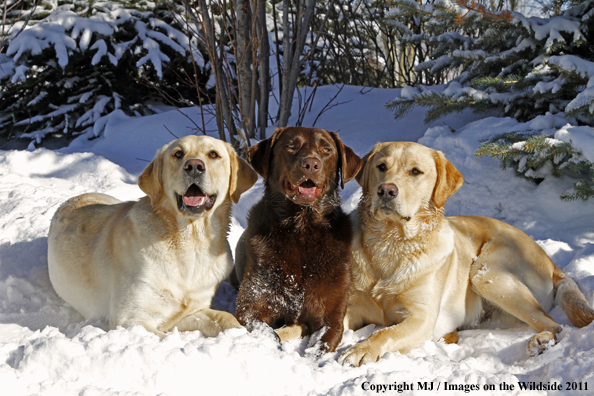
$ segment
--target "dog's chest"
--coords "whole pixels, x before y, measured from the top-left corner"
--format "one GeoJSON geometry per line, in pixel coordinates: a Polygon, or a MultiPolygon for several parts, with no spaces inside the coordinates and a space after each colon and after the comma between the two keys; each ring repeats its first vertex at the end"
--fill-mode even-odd
{"type": "Polygon", "coordinates": [[[227,276],[232,264],[231,259],[228,254],[212,255],[200,247],[192,244],[178,244],[174,246],[165,242],[164,243],[168,249],[159,249],[153,252],[155,261],[158,265],[149,266],[144,272],[143,281],[150,285],[154,285],[153,291],[166,306],[176,306],[209,305],[211,298],[222,280],[227,276]]]}
{"type": "Polygon", "coordinates": [[[322,278],[335,271],[337,266],[346,262],[348,251],[348,245],[332,236],[329,232],[320,232],[316,230],[311,230],[304,232],[289,232],[282,230],[277,230],[274,234],[262,239],[258,247],[258,261],[282,271],[286,275],[284,280],[288,285],[300,283],[309,279],[322,278]]]}
{"type": "Polygon", "coordinates": [[[388,294],[395,294],[405,292],[410,285],[414,285],[417,279],[435,271],[443,265],[445,259],[453,252],[453,235],[450,227],[442,227],[431,234],[433,238],[421,238],[410,240],[405,240],[384,235],[372,234],[362,240],[362,246],[354,249],[353,256],[354,265],[353,272],[356,287],[369,292],[376,297],[388,294]]]}
{"type": "Polygon", "coordinates": [[[283,227],[275,227],[268,233],[257,237],[252,240],[257,276],[269,288],[273,290],[275,295],[282,296],[299,304],[307,294],[314,294],[321,293],[321,286],[332,287],[333,283],[342,284],[348,273],[348,261],[350,254],[350,224],[347,224],[345,235],[333,228],[310,226],[299,229],[283,227]]]}
{"type": "Polygon", "coordinates": [[[365,245],[365,249],[367,254],[363,256],[362,265],[367,268],[363,272],[368,279],[367,283],[367,287],[371,289],[376,288],[384,288],[387,282],[394,288],[399,288],[399,286],[406,283],[416,276],[419,272],[426,264],[428,258],[422,249],[422,246],[418,242],[400,243],[387,239],[379,239],[368,240],[365,245]]]}

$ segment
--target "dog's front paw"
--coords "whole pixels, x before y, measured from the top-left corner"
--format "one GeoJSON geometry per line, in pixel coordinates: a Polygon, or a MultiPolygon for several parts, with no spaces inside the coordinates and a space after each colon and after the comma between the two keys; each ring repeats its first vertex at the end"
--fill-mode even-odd
{"type": "Polygon", "coordinates": [[[294,339],[301,338],[304,334],[305,330],[303,325],[295,324],[294,325],[286,326],[275,330],[278,336],[282,342],[289,341],[294,339]]]}
{"type": "Polygon", "coordinates": [[[230,329],[237,328],[241,326],[240,324],[233,315],[229,314],[228,315],[222,316],[217,322],[223,331],[230,329]]]}
{"type": "Polygon", "coordinates": [[[363,364],[368,363],[377,362],[381,355],[379,351],[363,342],[346,350],[343,354],[340,359],[340,363],[344,365],[348,364],[355,367],[358,367],[363,364]]]}

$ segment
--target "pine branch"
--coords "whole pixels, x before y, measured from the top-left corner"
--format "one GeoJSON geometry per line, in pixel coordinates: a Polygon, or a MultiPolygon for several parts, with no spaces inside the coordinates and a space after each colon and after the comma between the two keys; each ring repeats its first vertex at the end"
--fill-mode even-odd
{"type": "Polygon", "coordinates": [[[458,113],[462,111],[466,108],[471,107],[478,103],[475,99],[468,95],[464,95],[458,98],[454,99],[444,94],[433,91],[426,91],[420,93],[413,98],[407,99],[398,99],[387,103],[386,107],[395,113],[395,119],[401,118],[408,114],[411,109],[417,106],[429,108],[425,119],[425,123],[429,123],[451,113],[458,113]]]}
{"type": "Polygon", "coordinates": [[[585,159],[570,143],[552,139],[550,135],[532,135],[521,133],[509,133],[496,136],[481,145],[475,153],[478,157],[487,155],[500,160],[502,168],[513,167],[519,176],[538,182],[547,175],[540,172],[548,166],[552,175],[559,178],[565,171],[580,175],[587,175],[587,179],[577,181],[572,189],[563,193],[560,198],[568,201],[579,199],[586,200],[594,196],[594,164],[585,159]]]}

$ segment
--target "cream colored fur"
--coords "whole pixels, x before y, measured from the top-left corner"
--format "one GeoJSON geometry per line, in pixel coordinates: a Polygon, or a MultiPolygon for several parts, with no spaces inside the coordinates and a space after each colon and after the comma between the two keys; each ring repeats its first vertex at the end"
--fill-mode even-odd
{"type": "Polygon", "coordinates": [[[237,156],[231,146],[219,140],[204,136],[188,136],[174,141],[158,150],[154,159],[139,178],[139,186],[148,195],[136,202],[121,202],[107,195],[95,193],[81,195],[68,200],[58,209],[51,222],[48,241],[48,262],[50,279],[57,293],[68,303],[85,317],[106,317],[110,327],[140,325],[161,336],[176,327],[181,331],[201,330],[206,336],[216,336],[220,331],[240,325],[231,314],[210,309],[211,301],[219,285],[228,275],[232,267],[232,257],[226,238],[228,231],[232,201],[237,202],[240,195],[255,183],[257,175],[245,161],[237,156]],[[206,171],[197,183],[204,193],[218,196],[210,211],[192,214],[178,210],[175,193],[183,195],[191,182],[183,168],[187,159],[201,159],[205,164],[206,171]],[[178,151],[182,152],[182,159],[175,156],[178,151]]]}
{"type": "Polygon", "coordinates": [[[384,326],[362,342],[348,349],[341,358],[342,362],[357,366],[363,363],[376,361],[387,352],[406,353],[427,340],[437,340],[458,329],[475,325],[493,308],[504,316],[512,316],[532,326],[539,333],[530,340],[527,349],[531,356],[540,353],[555,340],[560,327],[546,312],[552,308],[556,296],[574,325],[585,326],[594,319],[594,313],[573,281],[562,272],[533,240],[520,230],[494,219],[476,216],[444,217],[442,208],[446,201],[463,183],[462,176],[441,152],[410,142],[379,143],[364,159],[365,164],[357,179],[364,192],[358,208],[351,214],[355,233],[352,249],[351,269],[354,287],[345,318],[345,328],[356,329],[368,324],[384,326]],[[381,183],[395,184],[398,190],[396,197],[388,202],[377,193],[381,183]]]}

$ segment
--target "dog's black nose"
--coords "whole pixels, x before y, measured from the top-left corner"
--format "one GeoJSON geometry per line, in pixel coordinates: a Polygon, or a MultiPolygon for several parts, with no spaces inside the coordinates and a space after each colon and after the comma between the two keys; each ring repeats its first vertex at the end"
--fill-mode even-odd
{"type": "Polygon", "coordinates": [[[395,184],[389,183],[382,183],[378,188],[377,192],[378,196],[387,200],[391,200],[395,198],[398,194],[399,191],[395,184]]]}
{"type": "Polygon", "coordinates": [[[187,174],[191,176],[196,176],[202,174],[205,170],[205,165],[203,161],[199,159],[191,159],[187,161],[186,161],[184,165],[184,169],[187,174]]]}
{"type": "Polygon", "coordinates": [[[309,157],[308,158],[304,158],[301,162],[302,168],[306,171],[313,173],[317,172],[321,169],[321,164],[319,160],[315,158],[309,157]]]}

